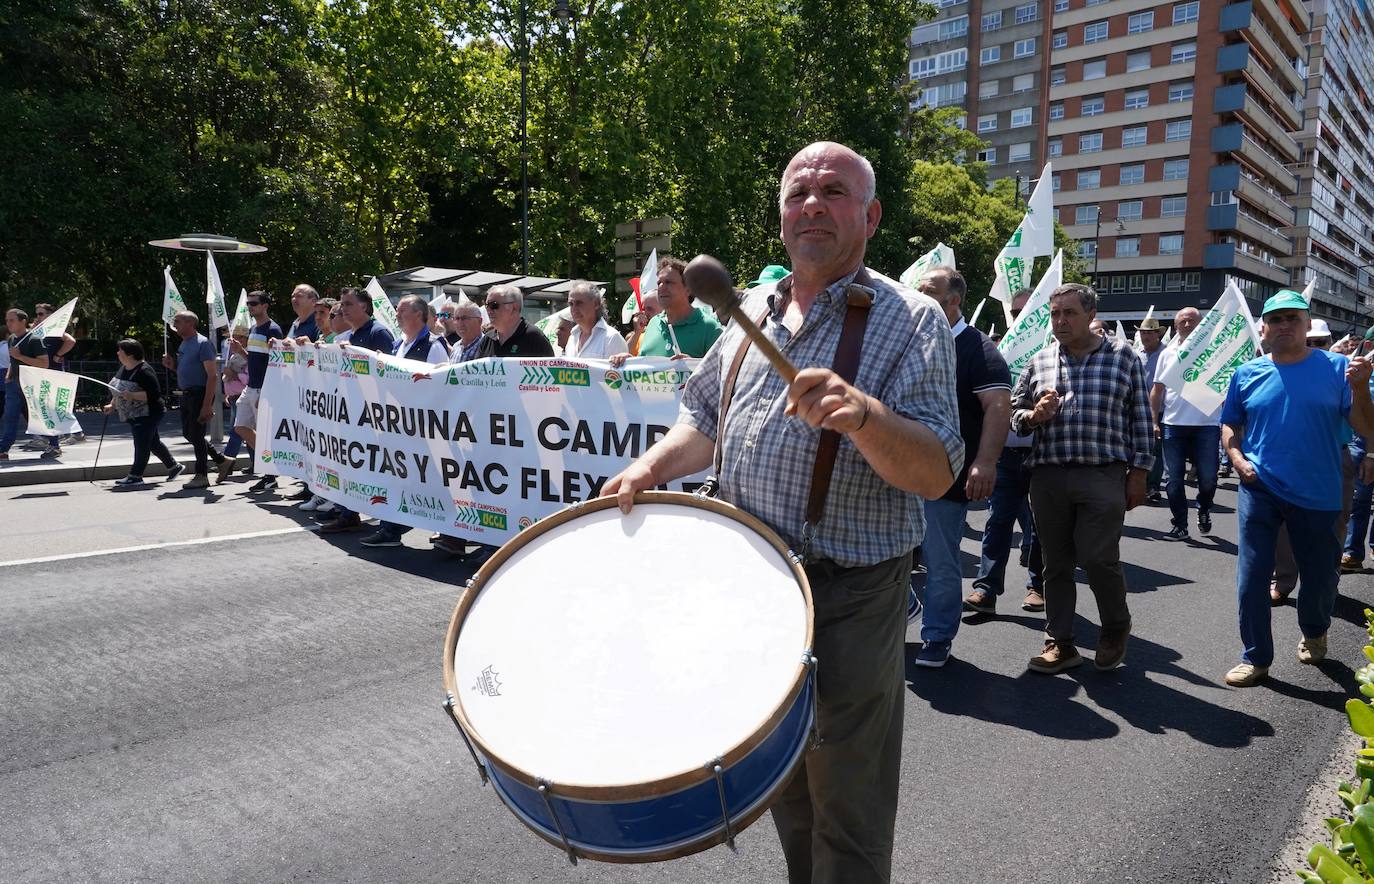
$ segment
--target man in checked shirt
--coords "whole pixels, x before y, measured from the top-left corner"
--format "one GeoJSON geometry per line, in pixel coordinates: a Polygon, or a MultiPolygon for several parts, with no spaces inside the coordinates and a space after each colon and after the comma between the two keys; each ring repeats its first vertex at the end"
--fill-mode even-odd
{"type": "Polygon", "coordinates": [[[1043,553],[1046,636],[1043,652],[1029,661],[1031,671],[1053,675],[1082,663],[1072,635],[1076,603],[1075,566],[1082,567],[1098,603],[1101,629],[1094,663],[1099,670],[1113,669],[1124,660],[1131,623],[1118,547],[1125,513],[1145,501],[1147,475],[1153,463],[1153,426],[1144,369],[1128,342],[1098,336],[1090,327],[1096,315],[1097,293],[1088,286],[1067,283],[1051,294],[1051,329],[1055,339],[1032,358],[1013,391],[1012,429],[1020,434],[1035,434],[1026,465],[1032,470],[1031,505],[1043,553]]]}

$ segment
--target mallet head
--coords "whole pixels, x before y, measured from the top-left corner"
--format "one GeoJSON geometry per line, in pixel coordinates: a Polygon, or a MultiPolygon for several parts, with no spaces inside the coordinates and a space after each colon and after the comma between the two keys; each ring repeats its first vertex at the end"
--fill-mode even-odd
{"type": "Polygon", "coordinates": [[[691,294],[721,314],[725,314],[738,304],[738,298],[731,275],[721,262],[709,255],[701,254],[692,259],[687,265],[682,275],[686,287],[691,294]]]}

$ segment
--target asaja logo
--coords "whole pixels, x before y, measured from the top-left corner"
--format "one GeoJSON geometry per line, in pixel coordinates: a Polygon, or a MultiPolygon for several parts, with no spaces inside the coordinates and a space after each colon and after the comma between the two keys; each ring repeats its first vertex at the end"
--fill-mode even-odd
{"type": "Polygon", "coordinates": [[[451,366],[444,377],[444,384],[449,385],[488,387],[505,386],[506,367],[503,359],[481,359],[451,366]]]}
{"type": "Polygon", "coordinates": [[[322,372],[336,374],[340,371],[342,356],[340,349],[330,347],[318,350],[315,357],[312,361],[316,368],[322,372]]]}
{"type": "Polygon", "coordinates": [[[535,366],[525,365],[521,383],[527,385],[554,386],[575,386],[586,387],[590,386],[590,374],[588,369],[554,366],[535,366]]]}
{"type": "Polygon", "coordinates": [[[465,527],[477,529],[491,529],[505,531],[508,523],[506,514],[489,508],[475,505],[457,506],[455,513],[456,517],[453,523],[454,527],[465,527]]]}
{"type": "Polygon", "coordinates": [[[398,512],[418,517],[446,523],[448,519],[446,498],[412,492],[402,491],[399,498],[398,512]]]}

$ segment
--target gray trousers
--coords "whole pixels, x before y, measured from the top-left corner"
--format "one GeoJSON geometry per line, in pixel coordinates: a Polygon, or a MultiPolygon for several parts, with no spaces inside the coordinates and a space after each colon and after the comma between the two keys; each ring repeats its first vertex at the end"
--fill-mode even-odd
{"type": "Polygon", "coordinates": [[[910,554],[866,568],[842,568],[828,561],[806,566],[815,606],[815,655],[818,660],[820,746],[807,755],[771,810],[787,863],[789,884],[864,884],[889,881],[899,783],[903,724],[906,601],[910,578],[910,554]]]}
{"type": "Polygon", "coordinates": [[[1130,626],[1131,620],[1126,598],[1126,586],[1119,556],[1119,543],[1125,515],[1126,464],[1119,462],[1095,466],[1036,466],[1032,473],[1030,498],[1043,558],[1043,575],[1047,637],[1061,644],[1074,644],[1073,628],[1076,605],[1075,567],[1082,567],[1096,600],[1102,629],[1123,629],[1130,626]]]}

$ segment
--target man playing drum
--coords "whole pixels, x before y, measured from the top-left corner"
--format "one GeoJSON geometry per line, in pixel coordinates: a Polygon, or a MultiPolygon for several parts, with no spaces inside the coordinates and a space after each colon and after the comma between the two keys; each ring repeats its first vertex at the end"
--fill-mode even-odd
{"type": "Polygon", "coordinates": [[[950,487],[964,460],[955,399],[955,359],[948,322],[933,301],[863,269],[864,250],[882,215],[869,161],[840,144],[817,142],[794,156],[780,181],[781,236],[795,269],[784,279],[750,290],[743,310],[800,370],[789,387],[756,347],[744,352],[724,425],[717,433],[723,388],[745,335],[733,323],[704,357],[685,389],[679,421],[664,438],[605,486],[628,513],[634,492],[709,468],[721,443],[720,496],[763,520],[803,556],[814,597],[821,744],[804,761],[772,809],[792,882],[878,882],[890,879],[903,724],[905,608],[912,550],[925,533],[921,497],[938,498],[950,487]],[[856,282],[873,291],[854,384],[832,371],[846,317],[849,284],[856,282]],[[807,525],[808,501],[822,428],[841,434],[828,499],[817,525],[807,525]]]}

